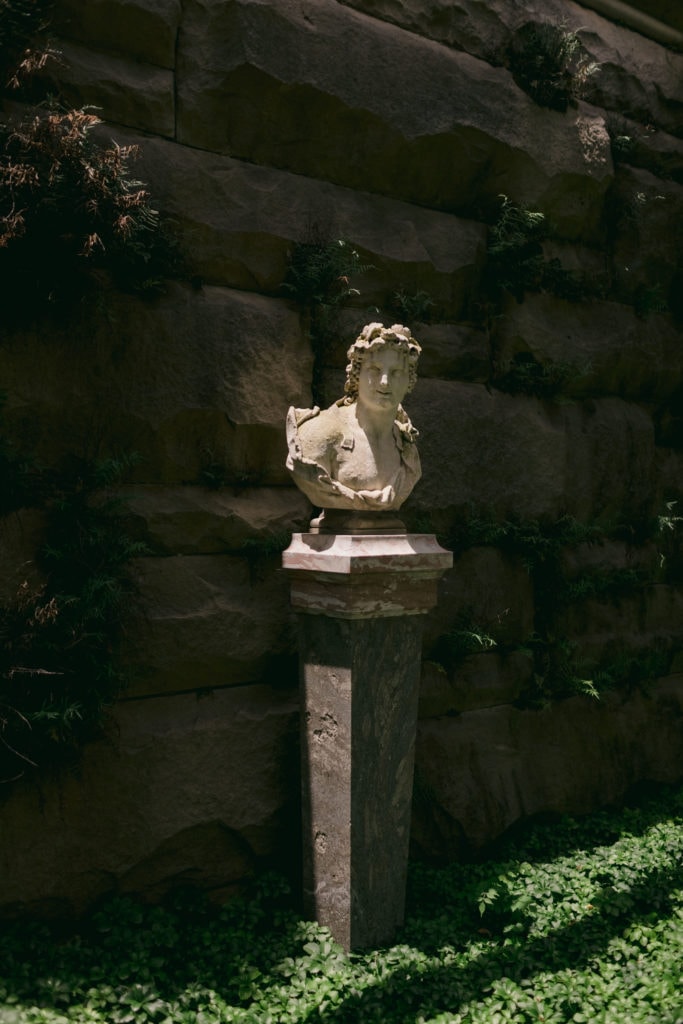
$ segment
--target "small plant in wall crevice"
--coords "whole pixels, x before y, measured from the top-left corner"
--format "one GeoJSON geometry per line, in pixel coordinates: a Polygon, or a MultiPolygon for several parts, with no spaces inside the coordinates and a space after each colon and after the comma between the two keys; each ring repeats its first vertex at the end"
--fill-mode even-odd
{"type": "Polygon", "coordinates": [[[527,22],[516,31],[508,52],[508,63],[516,84],[526,92],[538,105],[563,112],[584,94],[588,80],[598,71],[600,65],[589,58],[576,32],[569,31],[565,25],[546,22],[527,22]]]}
{"type": "Polygon", "coordinates": [[[467,658],[472,655],[490,652],[497,647],[497,641],[489,630],[473,622],[466,616],[461,616],[452,629],[438,638],[431,656],[431,660],[450,673],[467,658]]]}
{"type": "Polygon", "coordinates": [[[411,291],[401,288],[393,294],[389,306],[398,315],[400,322],[408,324],[419,323],[428,324],[434,315],[436,304],[433,298],[426,291],[418,289],[411,291]]]}
{"type": "Polygon", "coordinates": [[[489,230],[485,283],[494,302],[498,300],[500,291],[507,291],[521,301],[525,291],[540,288],[543,261],[543,251],[541,243],[547,232],[546,216],[540,211],[533,211],[510,200],[508,196],[501,194],[497,218],[489,230]]]}
{"type": "Polygon", "coordinates": [[[493,379],[494,386],[500,390],[512,394],[525,394],[546,400],[555,398],[563,393],[572,382],[582,375],[581,371],[570,363],[548,360],[542,364],[530,353],[517,353],[505,368],[499,368],[493,379]]]}
{"type": "Polygon", "coordinates": [[[545,292],[567,301],[574,302],[605,297],[607,285],[604,280],[589,278],[584,272],[566,269],[558,258],[545,259],[543,242],[552,234],[545,214],[539,210],[532,210],[511,200],[507,195],[500,194],[495,211],[488,213],[492,221],[488,234],[487,257],[482,280],[482,296],[473,304],[481,306],[481,311],[497,312],[501,310],[505,294],[511,295],[519,302],[523,302],[526,292],[545,292]]]}
{"type": "Polygon", "coordinates": [[[299,304],[309,317],[309,328],[314,357],[314,365],[312,386],[314,401],[320,401],[322,365],[327,348],[333,340],[338,327],[340,310],[354,297],[361,293],[352,285],[352,281],[373,267],[369,264],[364,264],[357,250],[344,239],[331,240],[325,239],[315,230],[310,241],[296,243],[290,251],[287,274],[282,286],[286,294],[299,304]]]}

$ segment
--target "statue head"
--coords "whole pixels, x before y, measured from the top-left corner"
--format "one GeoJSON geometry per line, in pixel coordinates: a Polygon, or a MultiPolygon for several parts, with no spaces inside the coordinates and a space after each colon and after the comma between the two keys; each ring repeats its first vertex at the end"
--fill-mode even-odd
{"type": "Polygon", "coordinates": [[[379,323],[371,323],[364,328],[347,353],[348,364],[346,368],[345,397],[345,405],[357,401],[359,380],[363,360],[370,351],[378,347],[390,346],[405,354],[408,371],[407,394],[414,388],[417,378],[417,362],[422,348],[412,336],[409,328],[399,324],[395,324],[388,328],[379,323]]]}

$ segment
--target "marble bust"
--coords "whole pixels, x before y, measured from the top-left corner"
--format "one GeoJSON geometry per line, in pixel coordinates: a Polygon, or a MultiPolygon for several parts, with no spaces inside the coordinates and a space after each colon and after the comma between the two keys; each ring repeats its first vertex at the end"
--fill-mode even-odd
{"type": "Polygon", "coordinates": [[[421,475],[420,461],[415,442],[418,434],[400,403],[416,382],[417,362],[421,349],[407,327],[397,324],[387,328],[378,322],[365,327],[347,353],[345,395],[326,410],[289,408],[287,419],[288,467],[295,482],[313,504],[321,508],[371,513],[395,511],[401,507],[421,475]]]}

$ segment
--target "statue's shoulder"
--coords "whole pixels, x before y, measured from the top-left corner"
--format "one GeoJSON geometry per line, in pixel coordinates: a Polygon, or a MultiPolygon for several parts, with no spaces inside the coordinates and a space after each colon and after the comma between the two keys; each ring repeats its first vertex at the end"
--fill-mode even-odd
{"type": "Polygon", "coordinates": [[[306,448],[313,448],[319,451],[337,443],[344,434],[347,417],[344,406],[334,404],[326,409],[321,409],[317,406],[311,409],[300,409],[290,408],[288,416],[288,430],[295,432],[301,444],[306,448]]]}

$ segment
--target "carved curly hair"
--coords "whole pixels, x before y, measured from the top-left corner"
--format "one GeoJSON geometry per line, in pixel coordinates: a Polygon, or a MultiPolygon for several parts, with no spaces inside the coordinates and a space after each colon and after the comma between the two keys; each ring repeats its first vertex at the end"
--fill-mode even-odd
{"type": "Polygon", "coordinates": [[[422,349],[411,334],[409,328],[397,323],[386,329],[382,323],[372,323],[365,326],[356,340],[347,351],[348,364],[346,368],[345,396],[344,403],[350,404],[357,399],[359,377],[363,360],[371,349],[385,345],[391,345],[406,352],[408,359],[408,393],[414,388],[417,378],[417,362],[422,349]]]}

